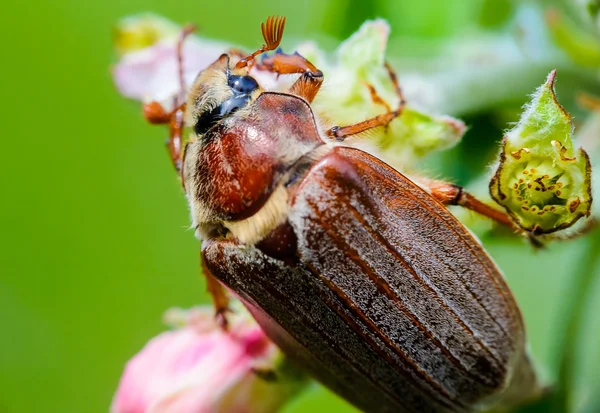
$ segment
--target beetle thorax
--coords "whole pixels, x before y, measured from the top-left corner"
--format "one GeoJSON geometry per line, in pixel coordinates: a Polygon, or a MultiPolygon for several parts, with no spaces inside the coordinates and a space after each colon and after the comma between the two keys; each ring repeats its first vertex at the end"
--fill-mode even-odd
{"type": "Polygon", "coordinates": [[[226,228],[245,243],[253,243],[258,241],[286,219],[288,202],[285,184],[290,179],[295,163],[324,142],[319,136],[310,107],[304,100],[290,95],[263,92],[256,100],[213,127],[196,140],[187,145],[184,157],[184,181],[194,223],[201,237],[211,236],[215,228],[226,228]]]}

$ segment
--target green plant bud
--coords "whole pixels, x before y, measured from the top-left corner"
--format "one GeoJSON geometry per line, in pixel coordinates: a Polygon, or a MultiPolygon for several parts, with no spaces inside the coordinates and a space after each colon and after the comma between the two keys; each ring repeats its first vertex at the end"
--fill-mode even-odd
{"type": "Polygon", "coordinates": [[[546,234],[570,227],[581,217],[589,216],[592,201],[591,190],[591,168],[588,156],[583,149],[573,149],[572,137],[573,129],[570,116],[557,101],[554,89],[556,72],[552,71],[545,82],[534,94],[532,101],[525,109],[518,124],[505,135],[498,169],[490,183],[490,193],[494,200],[505,208],[513,219],[521,228],[534,234],[546,234]]]}

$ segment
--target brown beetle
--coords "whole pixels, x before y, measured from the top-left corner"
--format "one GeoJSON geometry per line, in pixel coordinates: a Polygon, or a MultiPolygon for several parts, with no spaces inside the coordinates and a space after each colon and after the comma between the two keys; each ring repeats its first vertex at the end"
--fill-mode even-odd
{"type": "Polygon", "coordinates": [[[145,106],[146,117],[153,123],[171,123],[169,149],[176,168],[180,171],[197,233],[202,240],[202,266],[222,322],[228,302],[220,284],[224,284],[241,299],[267,333],[290,358],[354,405],[368,412],[467,412],[489,407],[505,407],[529,399],[540,390],[527,354],[524,326],[520,311],[498,268],[466,228],[443,205],[460,204],[510,226],[508,217],[480,202],[456,186],[438,181],[424,181],[425,190],[380,160],[343,142],[345,137],[386,125],[402,112],[403,98],[398,109],[350,126],[332,128],[323,134],[310,105],[323,82],[323,74],[299,54],[289,55],[278,52],[258,63],[260,69],[282,74],[301,74],[286,93],[265,91],[248,73],[255,57],[280,45],[285,18],[269,18],[262,28],[266,45],[246,58],[227,53],[199,74],[188,95],[187,102],[168,114],[156,102],[145,106]],[[192,137],[181,155],[181,134],[185,123],[193,129],[192,137]]]}

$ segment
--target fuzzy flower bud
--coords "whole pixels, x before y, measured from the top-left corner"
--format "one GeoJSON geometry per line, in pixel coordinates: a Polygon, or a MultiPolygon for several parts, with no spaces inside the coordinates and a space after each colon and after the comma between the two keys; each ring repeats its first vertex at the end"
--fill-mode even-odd
{"type": "MultiPolygon", "coordinates": [[[[332,59],[328,59],[311,43],[298,46],[299,53],[308,58],[324,72],[326,80],[313,105],[317,112],[333,124],[342,125],[352,124],[383,113],[388,109],[394,110],[400,106],[400,97],[386,67],[386,51],[390,28],[385,20],[366,21],[354,34],[340,45],[332,59]],[[381,100],[373,99],[373,90],[381,100]]],[[[360,145],[372,145],[363,149],[376,151],[397,168],[409,169],[417,163],[419,159],[434,151],[448,148],[459,142],[467,129],[463,122],[449,116],[434,115],[413,106],[409,100],[400,115],[387,126],[369,131],[368,138],[361,140],[360,145]]],[[[402,88],[402,74],[400,73],[400,85],[402,88]]]]}
{"type": "Polygon", "coordinates": [[[112,404],[111,413],[179,413],[183,412],[206,413],[271,413],[276,411],[308,382],[305,376],[287,363],[276,346],[272,343],[241,305],[229,319],[230,323],[229,331],[225,331],[216,325],[212,308],[189,310],[170,310],[167,314],[168,321],[180,328],[163,333],[151,340],[127,365],[112,404]]]}
{"type": "Polygon", "coordinates": [[[588,156],[583,149],[574,150],[572,141],[573,129],[570,116],[557,101],[554,90],[555,70],[548,77],[547,81],[534,93],[532,101],[526,108],[518,124],[505,135],[499,166],[490,183],[490,192],[495,201],[504,207],[513,219],[522,229],[537,234],[546,234],[570,227],[580,218],[589,215],[592,201],[591,192],[591,168],[588,156]]]}

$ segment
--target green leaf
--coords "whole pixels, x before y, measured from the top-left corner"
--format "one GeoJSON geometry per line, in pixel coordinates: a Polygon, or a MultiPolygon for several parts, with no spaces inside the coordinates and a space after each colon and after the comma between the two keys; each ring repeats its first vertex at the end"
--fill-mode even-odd
{"type": "Polygon", "coordinates": [[[490,192],[495,201],[504,207],[513,219],[522,229],[537,234],[551,233],[572,226],[579,218],[590,215],[591,201],[591,168],[588,156],[583,149],[574,150],[572,141],[573,129],[570,116],[559,104],[554,91],[555,70],[548,77],[546,82],[534,93],[532,102],[526,107],[518,124],[505,135],[498,168],[490,183],[490,192]]]}

